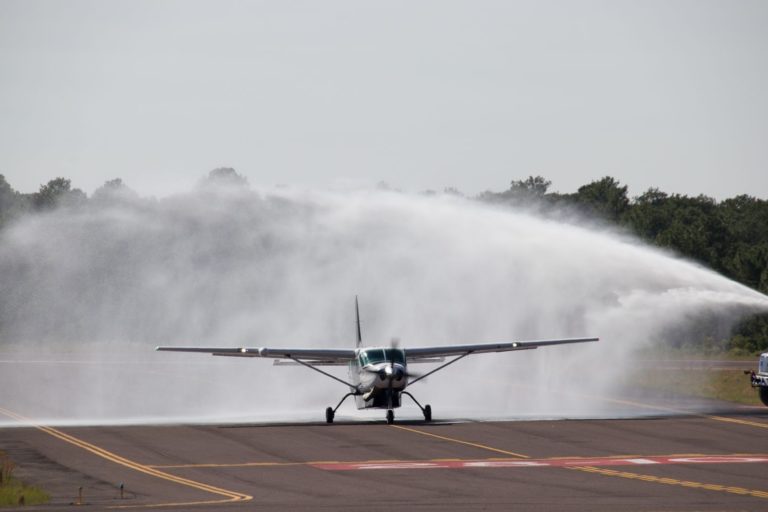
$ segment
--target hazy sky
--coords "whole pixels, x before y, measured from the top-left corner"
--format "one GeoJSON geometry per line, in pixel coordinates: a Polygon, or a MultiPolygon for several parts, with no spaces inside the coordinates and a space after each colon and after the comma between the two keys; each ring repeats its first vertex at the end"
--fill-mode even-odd
{"type": "Polygon", "coordinates": [[[88,193],[116,176],[141,193],[161,195],[190,188],[213,167],[233,166],[257,185],[283,184],[316,187],[366,187],[381,181],[412,191],[453,186],[467,193],[508,188],[509,180],[540,174],[554,181],[553,189],[567,192],[607,174],[628,185],[633,196],[654,185],[666,191],[727,197],[745,192],[768,199],[768,1],[724,1],[390,1],[66,1],[0,0],[0,171],[15,188],[28,193],[55,176],[65,176],[88,193]]]}

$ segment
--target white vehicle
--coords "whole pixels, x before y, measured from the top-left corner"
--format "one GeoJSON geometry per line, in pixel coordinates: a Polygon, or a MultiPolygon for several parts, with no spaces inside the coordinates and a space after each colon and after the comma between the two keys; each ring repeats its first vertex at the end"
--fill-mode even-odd
{"type": "Polygon", "coordinates": [[[275,358],[274,365],[290,365],[299,364],[318,372],[349,387],[349,391],[334,408],[329,406],[326,410],[326,422],[332,423],[337,409],[349,397],[354,395],[358,409],[375,408],[386,409],[387,423],[394,423],[394,409],[400,406],[403,394],[410,397],[421,410],[426,421],[432,421],[431,405],[422,406],[409,392],[405,391],[407,385],[411,385],[471,354],[525,350],[535,349],[542,346],[599,341],[598,338],[579,338],[438,346],[413,348],[383,347],[363,347],[357,296],[355,301],[357,332],[357,347],[348,349],[328,348],[251,348],[183,347],[161,346],[155,350],[164,351],[209,353],[216,356],[275,358]],[[408,363],[439,363],[445,363],[427,373],[418,375],[409,372],[408,363]],[[348,365],[349,382],[323,371],[317,367],[348,365]],[[448,362],[444,362],[446,357],[453,357],[448,362]]]}
{"type": "Polygon", "coordinates": [[[758,372],[750,371],[744,372],[750,374],[752,387],[758,389],[760,398],[763,403],[768,407],[768,353],[764,353],[760,355],[758,366],[758,372]]]}

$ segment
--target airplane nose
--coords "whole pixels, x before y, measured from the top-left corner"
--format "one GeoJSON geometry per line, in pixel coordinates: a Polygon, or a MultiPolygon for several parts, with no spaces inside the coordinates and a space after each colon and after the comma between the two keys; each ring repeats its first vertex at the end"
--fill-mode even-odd
{"type": "Polygon", "coordinates": [[[379,370],[379,377],[384,381],[399,381],[404,377],[405,373],[403,369],[400,365],[392,365],[388,364],[379,370]]]}

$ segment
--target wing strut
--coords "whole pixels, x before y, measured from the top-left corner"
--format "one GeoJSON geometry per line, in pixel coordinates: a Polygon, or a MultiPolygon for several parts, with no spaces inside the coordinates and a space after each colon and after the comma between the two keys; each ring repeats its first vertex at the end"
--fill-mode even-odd
{"type": "Polygon", "coordinates": [[[430,375],[435,373],[440,370],[450,365],[473,353],[471,351],[463,354],[436,368],[427,373],[420,376],[412,381],[409,382],[408,385],[412,385],[430,375]]]}
{"type": "Polygon", "coordinates": [[[337,377],[314,366],[306,362],[291,356],[287,354],[287,358],[288,358],[300,364],[326,376],[343,384],[348,386],[353,389],[357,389],[357,386],[354,385],[337,377]]]}

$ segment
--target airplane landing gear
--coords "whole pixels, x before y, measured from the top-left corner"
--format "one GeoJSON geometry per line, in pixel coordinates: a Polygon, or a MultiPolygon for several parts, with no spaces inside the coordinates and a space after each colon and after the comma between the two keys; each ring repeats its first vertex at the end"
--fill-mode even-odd
{"type": "Polygon", "coordinates": [[[386,418],[387,422],[387,424],[393,424],[394,422],[394,411],[390,409],[391,410],[387,410],[386,418]]]}
{"type": "Polygon", "coordinates": [[[430,405],[428,404],[422,407],[422,405],[408,392],[404,391],[400,394],[409,396],[416,404],[421,410],[424,416],[425,422],[432,422],[432,410],[430,405]]]}
{"type": "Polygon", "coordinates": [[[335,408],[327,407],[325,412],[326,418],[326,422],[329,424],[333,423],[336,411],[348,397],[353,396],[359,395],[359,392],[350,392],[345,395],[336,406],[335,408]]]}

